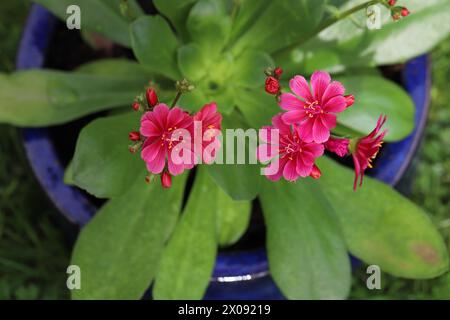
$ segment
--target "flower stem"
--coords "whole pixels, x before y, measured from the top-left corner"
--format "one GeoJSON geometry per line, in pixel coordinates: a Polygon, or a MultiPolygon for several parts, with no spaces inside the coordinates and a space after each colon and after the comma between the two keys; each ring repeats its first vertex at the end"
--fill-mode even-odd
{"type": "Polygon", "coordinates": [[[182,91],[178,91],[176,96],[171,105],[171,108],[175,107],[176,103],[178,102],[180,98],[183,93],[182,91]]]}
{"type": "Polygon", "coordinates": [[[313,37],[329,27],[335,23],[346,18],[351,15],[369,6],[381,3],[384,3],[384,0],[371,0],[356,6],[348,10],[338,14],[330,17],[319,25],[317,29],[316,29],[304,39],[280,50],[275,54],[280,55],[287,53],[294,49],[305,42],[309,40],[313,37]]]}

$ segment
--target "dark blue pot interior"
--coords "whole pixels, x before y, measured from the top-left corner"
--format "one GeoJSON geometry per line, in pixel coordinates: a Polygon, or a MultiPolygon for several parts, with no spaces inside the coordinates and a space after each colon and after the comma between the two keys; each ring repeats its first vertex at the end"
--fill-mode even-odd
{"type": "MultiPolygon", "coordinates": [[[[23,129],[24,145],[31,165],[40,183],[56,206],[71,222],[83,226],[95,213],[97,209],[79,189],[63,184],[64,168],[59,159],[57,151],[47,129],[23,129]]],[[[283,299],[282,295],[269,275],[267,258],[264,248],[257,250],[240,252],[220,253],[217,259],[212,280],[206,295],[206,299],[283,299]]],[[[383,150],[383,155],[378,160],[377,165],[372,172],[373,176],[386,183],[394,186],[399,182],[409,165],[419,145],[427,117],[430,83],[430,73],[428,60],[426,56],[421,56],[408,62],[403,72],[403,82],[406,89],[414,101],[416,109],[415,120],[415,130],[410,136],[400,142],[387,144],[383,150]]],[[[33,5],[23,34],[17,59],[17,69],[42,68],[46,55],[46,50],[52,38],[52,34],[56,21],[55,17],[42,7],[38,5],[33,5]]]]}

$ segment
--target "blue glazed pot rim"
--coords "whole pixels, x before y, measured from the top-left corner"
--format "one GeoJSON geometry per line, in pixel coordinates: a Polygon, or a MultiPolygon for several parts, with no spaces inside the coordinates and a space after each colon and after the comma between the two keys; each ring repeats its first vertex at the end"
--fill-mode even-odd
{"type": "MultiPolygon", "coordinates": [[[[57,152],[50,138],[48,130],[44,128],[36,129],[23,129],[24,144],[30,164],[40,183],[57,208],[72,222],[79,225],[83,225],[88,222],[97,209],[78,188],[63,184],[64,168],[58,159],[57,152]]],[[[416,107],[415,122],[415,129],[410,136],[399,142],[387,144],[383,152],[383,156],[378,159],[377,166],[372,172],[374,177],[392,186],[397,184],[407,169],[418,147],[427,120],[430,83],[429,63],[427,56],[422,56],[407,62],[403,75],[405,87],[414,101],[416,107]]],[[[46,52],[56,21],[55,17],[41,6],[34,4],[31,9],[22,37],[16,63],[18,70],[37,68],[41,68],[45,60],[46,52]]],[[[265,248],[250,251],[226,253],[219,253],[213,275],[213,281],[220,282],[239,281],[248,280],[268,275],[268,263],[265,248]]]]}

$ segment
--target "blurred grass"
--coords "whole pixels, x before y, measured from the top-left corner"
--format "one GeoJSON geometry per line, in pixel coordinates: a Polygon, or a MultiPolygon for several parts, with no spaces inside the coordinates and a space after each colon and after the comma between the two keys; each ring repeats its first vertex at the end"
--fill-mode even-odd
{"type": "MultiPolygon", "coordinates": [[[[70,248],[60,229],[59,225],[55,222],[59,216],[36,181],[32,172],[28,165],[21,143],[20,131],[9,126],[1,125],[0,132],[0,299],[60,299],[69,298],[65,287],[66,271],[69,260],[70,248]]],[[[0,71],[14,71],[15,54],[28,11],[29,1],[25,0],[0,1],[0,71]]]]}
{"type": "MultiPolygon", "coordinates": [[[[15,128],[2,125],[0,131],[0,299],[64,299],[69,297],[65,285],[65,270],[69,262],[70,247],[54,217],[58,215],[37,183],[28,165],[22,148],[20,134],[15,128]]],[[[450,80],[450,38],[433,52],[433,81],[431,113],[413,187],[412,200],[425,208],[431,215],[449,244],[450,238],[450,93],[448,86],[450,80]]],[[[365,285],[367,276],[363,268],[354,275],[354,284],[350,298],[357,299],[450,299],[450,274],[437,279],[425,281],[405,280],[382,274],[382,290],[369,291],[365,285]]],[[[29,5],[29,0],[0,1],[0,71],[12,71],[14,67],[14,58],[29,5]]]]}

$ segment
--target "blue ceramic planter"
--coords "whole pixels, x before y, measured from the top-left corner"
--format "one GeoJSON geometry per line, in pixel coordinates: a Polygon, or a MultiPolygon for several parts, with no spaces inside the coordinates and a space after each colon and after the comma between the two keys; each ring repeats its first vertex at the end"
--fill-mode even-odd
{"type": "MultiPolygon", "coordinates": [[[[40,183],[56,206],[66,218],[75,224],[80,225],[86,224],[95,213],[97,209],[79,189],[63,184],[64,168],[60,162],[53,142],[47,129],[27,129],[23,130],[25,148],[31,165],[40,183]]],[[[263,248],[254,251],[219,253],[212,280],[206,295],[206,299],[282,299],[283,295],[279,291],[268,273],[268,264],[265,250],[263,248]]],[[[403,72],[403,83],[414,101],[416,109],[415,120],[415,130],[410,136],[400,142],[387,144],[383,151],[383,156],[378,159],[377,166],[372,172],[374,176],[388,184],[395,186],[399,182],[409,165],[419,145],[427,117],[430,83],[430,72],[427,56],[422,56],[408,62],[403,72]]],[[[41,68],[45,62],[46,49],[51,40],[56,18],[43,8],[37,5],[33,5],[25,28],[17,58],[17,69],[41,68]]]]}

